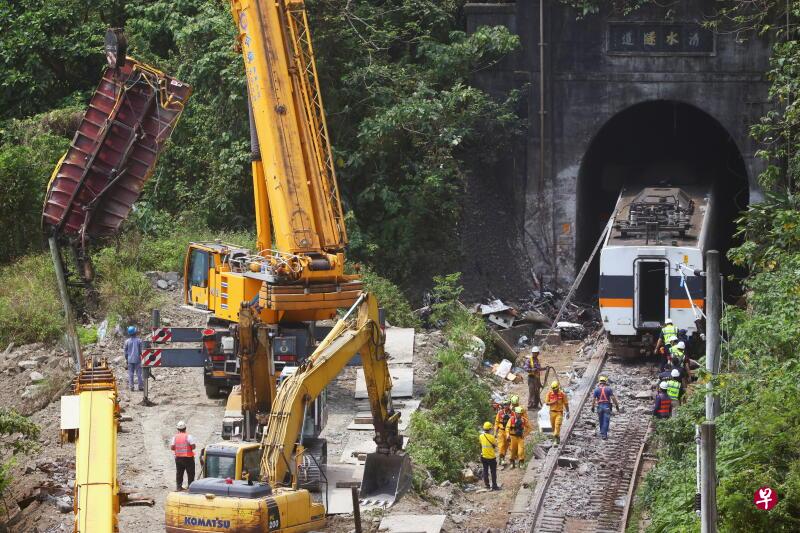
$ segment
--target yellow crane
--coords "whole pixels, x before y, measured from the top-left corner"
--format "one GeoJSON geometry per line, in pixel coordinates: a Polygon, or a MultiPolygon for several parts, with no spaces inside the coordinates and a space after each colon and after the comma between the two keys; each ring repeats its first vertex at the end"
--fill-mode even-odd
{"type": "Polygon", "coordinates": [[[409,487],[411,473],[410,460],[402,451],[402,437],[398,432],[399,412],[393,411],[390,391],[392,385],[384,349],[384,335],[379,325],[377,302],[375,297],[364,292],[353,306],[296,372],[280,385],[267,422],[261,446],[261,458],[254,470],[246,472],[243,479],[204,478],[193,482],[187,491],[168,494],[165,507],[167,533],[186,533],[199,531],[220,530],[252,533],[273,531],[298,532],[317,530],[325,525],[325,506],[315,502],[307,490],[297,488],[298,472],[305,452],[300,442],[305,412],[314,400],[339,373],[356,353],[361,353],[376,438],[377,452],[367,455],[362,493],[382,494],[390,500],[409,487]]]}
{"type": "Polygon", "coordinates": [[[302,0],[230,0],[232,16],[238,30],[237,45],[241,50],[247,78],[256,225],[256,250],[219,242],[190,243],[184,267],[184,300],[189,306],[210,312],[213,318],[229,328],[237,349],[228,356],[216,355],[206,367],[205,384],[209,393],[241,383],[229,399],[227,412],[242,411],[241,432],[246,440],[257,436],[274,398],[275,378],[283,366],[296,366],[314,350],[316,322],[335,318],[338,309],[351,307],[364,289],[359,276],[346,274],[344,250],[348,242],[305,6],[302,0]]]}
{"type": "Polygon", "coordinates": [[[73,498],[75,514],[74,533],[110,533],[118,531],[118,518],[120,499],[116,465],[116,442],[120,410],[115,379],[105,360],[96,365],[90,359],[73,381],[73,395],[62,397],[62,419],[61,442],[76,442],[75,481],[73,498]]]}

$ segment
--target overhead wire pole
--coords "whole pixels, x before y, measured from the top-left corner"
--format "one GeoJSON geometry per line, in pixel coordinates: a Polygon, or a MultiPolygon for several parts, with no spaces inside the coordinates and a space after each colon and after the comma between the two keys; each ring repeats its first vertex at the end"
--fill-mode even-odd
{"type": "Polygon", "coordinates": [[[706,253],[706,369],[712,377],[706,385],[705,405],[706,409],[706,419],[701,426],[701,533],[716,533],[716,442],[715,419],[717,412],[718,401],[714,393],[714,381],[719,369],[721,298],[721,287],[719,257],[719,251],[711,250],[706,253]]]}

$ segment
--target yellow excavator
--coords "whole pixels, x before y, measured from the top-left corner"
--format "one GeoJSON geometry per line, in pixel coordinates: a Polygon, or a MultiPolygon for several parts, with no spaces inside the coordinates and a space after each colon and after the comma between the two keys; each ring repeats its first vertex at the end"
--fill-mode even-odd
{"type": "Polygon", "coordinates": [[[216,478],[203,478],[192,483],[187,492],[175,492],[168,495],[165,505],[166,533],[184,533],[204,531],[269,532],[302,532],[316,530],[325,526],[325,509],[323,504],[314,502],[308,490],[298,488],[298,479],[305,452],[301,444],[305,413],[313,401],[336,376],[356,353],[361,353],[375,433],[376,452],[367,456],[362,493],[381,494],[391,500],[410,486],[411,468],[409,457],[402,451],[402,437],[398,432],[399,412],[393,411],[390,392],[392,384],[384,349],[384,335],[379,325],[377,301],[372,295],[363,292],[353,306],[297,371],[280,385],[267,421],[261,446],[260,461],[243,474],[244,479],[216,478]]]}

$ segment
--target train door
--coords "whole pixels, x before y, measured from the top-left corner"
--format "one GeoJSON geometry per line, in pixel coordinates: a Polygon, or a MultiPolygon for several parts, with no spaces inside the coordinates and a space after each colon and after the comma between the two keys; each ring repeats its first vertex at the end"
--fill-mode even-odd
{"type": "Polygon", "coordinates": [[[668,313],[669,303],[668,297],[669,277],[668,261],[659,259],[637,259],[635,263],[634,274],[635,288],[635,309],[636,329],[655,329],[661,327],[668,313]]]}

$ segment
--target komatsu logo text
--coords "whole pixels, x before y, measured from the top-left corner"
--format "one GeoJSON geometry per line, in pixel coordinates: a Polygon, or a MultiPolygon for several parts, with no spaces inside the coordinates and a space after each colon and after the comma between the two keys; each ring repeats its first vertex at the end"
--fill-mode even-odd
{"type": "Polygon", "coordinates": [[[201,526],[207,527],[222,528],[226,529],[230,528],[231,520],[209,519],[193,517],[185,517],[184,521],[184,525],[201,526]]]}

